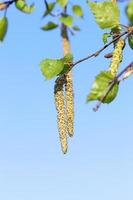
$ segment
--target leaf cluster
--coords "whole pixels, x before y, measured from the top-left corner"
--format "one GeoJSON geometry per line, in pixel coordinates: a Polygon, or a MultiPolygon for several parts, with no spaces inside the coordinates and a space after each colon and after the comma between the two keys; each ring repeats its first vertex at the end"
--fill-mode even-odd
{"type": "Polygon", "coordinates": [[[80,30],[79,26],[75,25],[74,24],[74,20],[75,16],[82,18],[83,18],[83,10],[81,6],[77,4],[71,5],[69,1],[70,0],[58,0],[48,3],[49,2],[45,1],[45,10],[43,16],[44,17],[49,16],[54,17],[40,28],[46,31],[55,29],[55,28],[59,27],[62,22],[66,27],[68,27],[74,31],[78,31],[80,30]],[[66,10],[66,5],[68,9],[69,6],[70,8],[70,15],[66,10]],[[54,11],[56,10],[60,10],[58,12],[54,11]]]}

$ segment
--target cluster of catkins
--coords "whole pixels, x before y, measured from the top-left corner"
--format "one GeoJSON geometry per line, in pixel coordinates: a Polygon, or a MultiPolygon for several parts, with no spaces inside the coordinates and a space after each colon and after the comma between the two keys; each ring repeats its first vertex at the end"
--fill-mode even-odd
{"type": "MultiPolygon", "coordinates": [[[[74,101],[73,88],[72,71],[70,71],[62,77],[56,80],[55,85],[54,92],[55,100],[55,104],[57,112],[57,116],[58,128],[61,146],[62,152],[65,154],[67,151],[68,147],[67,140],[67,136],[73,137],[74,127],[74,101]]],[[[64,37],[63,39],[63,43],[64,55],[68,54],[70,51],[70,47],[69,42],[67,37],[64,37]]]]}
{"type": "Polygon", "coordinates": [[[68,72],[70,73],[66,75],[60,79],[56,81],[55,86],[54,92],[55,96],[55,101],[57,113],[58,128],[59,132],[61,147],[64,154],[67,152],[68,145],[67,144],[67,133],[71,138],[73,135],[73,123],[74,119],[73,102],[73,92],[72,79],[71,72],[68,72]]]}

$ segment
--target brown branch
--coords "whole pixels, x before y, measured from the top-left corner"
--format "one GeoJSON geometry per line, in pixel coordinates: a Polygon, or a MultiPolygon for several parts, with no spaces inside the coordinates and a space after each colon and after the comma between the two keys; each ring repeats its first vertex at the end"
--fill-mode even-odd
{"type": "Polygon", "coordinates": [[[103,51],[112,44],[116,41],[120,39],[121,37],[129,33],[127,32],[129,31],[126,31],[122,33],[110,42],[102,47],[102,48],[94,53],[91,54],[86,57],[79,60],[72,64],[71,68],[72,68],[76,65],[89,59],[93,57],[96,57],[103,51]]]}
{"type": "Polygon", "coordinates": [[[10,1],[8,1],[2,2],[0,4],[0,11],[5,10],[13,3],[16,1],[14,0],[10,1]]]}
{"type": "Polygon", "coordinates": [[[78,64],[80,64],[80,63],[85,61],[93,57],[96,57],[103,51],[112,44],[116,41],[118,40],[123,36],[127,34],[129,36],[133,31],[133,30],[131,31],[126,31],[117,36],[116,38],[111,41],[107,44],[105,45],[99,50],[94,53],[90,54],[87,56],[79,60],[74,63],[69,63],[70,68],[68,70],[65,74],[61,75],[56,79],[59,80],[66,74],[70,72],[68,71],[71,71],[72,68],[78,64]]]}

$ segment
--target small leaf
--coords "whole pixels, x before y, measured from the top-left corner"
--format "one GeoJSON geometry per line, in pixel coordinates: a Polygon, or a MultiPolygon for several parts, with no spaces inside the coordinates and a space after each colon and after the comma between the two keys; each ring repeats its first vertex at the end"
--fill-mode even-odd
{"type": "Polygon", "coordinates": [[[43,17],[45,17],[50,13],[51,13],[54,8],[56,4],[55,2],[50,2],[52,3],[47,4],[47,7],[44,13],[43,17]]]}
{"type": "Polygon", "coordinates": [[[83,17],[83,11],[81,7],[82,6],[76,5],[75,4],[72,8],[74,14],[79,17],[83,17]]]}
{"type": "Polygon", "coordinates": [[[69,15],[63,15],[59,18],[60,20],[60,21],[66,25],[66,26],[71,27],[73,22],[73,17],[69,15]]]}
{"type": "Polygon", "coordinates": [[[74,26],[71,28],[75,31],[80,31],[80,27],[78,26],[74,26]]]}
{"type": "Polygon", "coordinates": [[[0,17],[0,41],[2,42],[3,41],[5,36],[7,32],[8,25],[8,21],[6,17],[2,17],[1,19],[0,17]]]}
{"type": "Polygon", "coordinates": [[[15,3],[16,8],[22,12],[29,14],[33,12],[34,8],[34,4],[30,5],[26,5],[28,4],[24,1],[26,0],[16,0],[15,3]]]}
{"type": "Polygon", "coordinates": [[[42,27],[41,28],[41,29],[46,31],[51,30],[52,30],[58,27],[58,24],[55,23],[51,21],[49,22],[45,25],[42,27]]]}
{"type": "Polygon", "coordinates": [[[97,23],[100,27],[100,28],[104,29],[109,28],[113,28],[119,26],[119,9],[117,3],[112,2],[108,1],[100,2],[91,2],[89,1],[88,3],[94,16],[97,23]]]}
{"type": "Polygon", "coordinates": [[[126,10],[126,14],[131,23],[133,24],[133,0],[129,0],[131,1],[127,4],[126,10]]]}
{"type": "Polygon", "coordinates": [[[109,33],[104,33],[102,39],[104,44],[105,44],[109,41],[107,39],[113,35],[109,33]]]}
{"type": "Polygon", "coordinates": [[[69,0],[56,0],[58,4],[62,6],[63,7],[65,7],[67,5],[68,1],[69,0]]]}
{"type": "MultiPolygon", "coordinates": [[[[101,101],[103,97],[106,93],[108,89],[110,82],[114,78],[109,71],[102,71],[101,73],[97,75],[95,80],[92,86],[92,88],[89,95],[88,95],[87,99],[88,103],[90,101],[97,100],[101,101]]],[[[109,103],[113,101],[117,95],[118,91],[118,83],[116,83],[112,89],[107,95],[103,102],[101,103],[109,103]]]]}
{"type": "Polygon", "coordinates": [[[62,60],[63,59],[46,59],[44,60],[40,63],[40,67],[43,75],[44,75],[46,79],[50,79],[56,76],[63,70],[64,64],[62,60]]]}
{"type": "Polygon", "coordinates": [[[133,35],[130,35],[128,38],[128,43],[131,49],[133,50],[133,35]]]}

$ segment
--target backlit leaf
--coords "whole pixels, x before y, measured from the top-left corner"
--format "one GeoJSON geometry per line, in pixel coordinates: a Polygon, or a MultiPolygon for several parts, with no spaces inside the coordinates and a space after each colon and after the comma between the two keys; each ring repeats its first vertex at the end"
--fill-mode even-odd
{"type": "Polygon", "coordinates": [[[71,27],[73,22],[73,17],[69,15],[63,15],[59,18],[62,23],[69,27],[71,27]]]}
{"type": "Polygon", "coordinates": [[[83,11],[81,7],[82,6],[76,5],[75,4],[72,8],[74,14],[78,16],[79,17],[83,17],[83,11]]]}
{"type": "MultiPolygon", "coordinates": [[[[101,73],[97,75],[95,80],[92,86],[92,88],[87,98],[88,103],[90,101],[97,100],[101,101],[103,97],[106,93],[109,87],[109,85],[110,81],[114,78],[109,71],[102,71],[101,73]]],[[[117,82],[108,94],[102,103],[109,103],[114,100],[118,92],[118,84],[117,82]]]]}
{"type": "Polygon", "coordinates": [[[131,23],[133,24],[133,0],[131,0],[128,4],[126,8],[126,14],[131,23]]]}
{"type": "Polygon", "coordinates": [[[26,0],[16,0],[15,3],[16,8],[20,10],[22,12],[29,14],[33,12],[34,8],[34,4],[30,5],[29,5],[24,1],[26,0]]]}
{"type": "Polygon", "coordinates": [[[58,24],[55,23],[51,21],[49,22],[43,26],[42,25],[41,29],[46,31],[51,30],[52,30],[58,27],[58,24]]]}
{"type": "Polygon", "coordinates": [[[64,64],[62,60],[60,59],[46,59],[44,60],[40,63],[40,67],[43,75],[44,75],[46,79],[50,79],[56,76],[63,70],[64,64]]]}
{"type": "Polygon", "coordinates": [[[117,27],[119,24],[119,9],[117,5],[118,4],[111,1],[97,2],[91,2],[89,1],[88,3],[94,16],[97,23],[102,29],[111,28],[117,27]]]}

